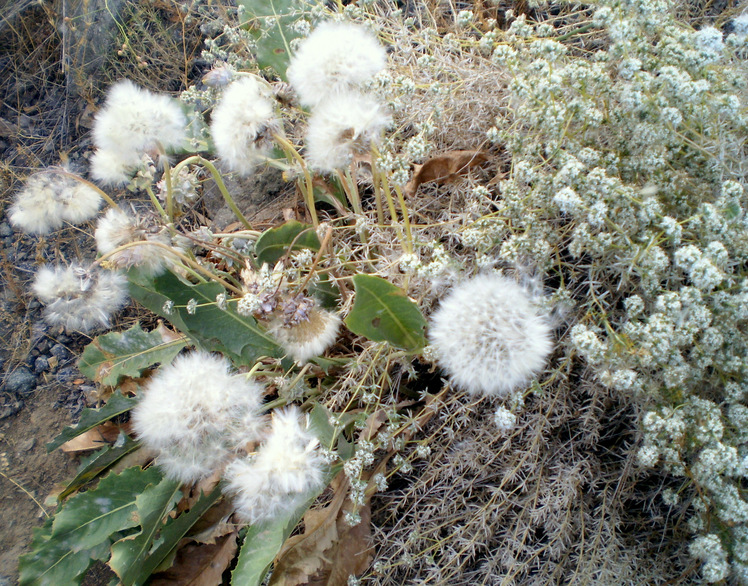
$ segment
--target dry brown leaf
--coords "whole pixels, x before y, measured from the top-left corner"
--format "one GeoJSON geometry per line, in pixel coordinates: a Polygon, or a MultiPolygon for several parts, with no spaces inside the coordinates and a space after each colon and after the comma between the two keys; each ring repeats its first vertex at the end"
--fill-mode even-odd
{"type": "Polygon", "coordinates": [[[413,195],[421,184],[431,182],[445,183],[451,181],[464,174],[472,167],[482,164],[488,160],[487,154],[481,151],[473,151],[462,150],[458,151],[451,151],[429,159],[422,165],[414,165],[414,171],[410,181],[405,185],[405,194],[413,195]]]}
{"type": "Polygon", "coordinates": [[[108,421],[68,441],[61,446],[62,451],[66,453],[87,451],[97,449],[115,441],[119,435],[121,428],[122,427],[110,421],[108,421]]]}
{"type": "Polygon", "coordinates": [[[159,320],[157,325],[156,330],[160,335],[164,343],[179,341],[185,339],[184,335],[169,329],[165,326],[163,321],[159,320]]]}
{"type": "Polygon", "coordinates": [[[228,535],[221,538],[214,544],[189,544],[181,548],[177,554],[173,565],[168,570],[154,574],[154,579],[150,582],[150,586],[218,586],[222,584],[222,575],[234,558],[237,548],[237,530],[228,535]]]}
{"type": "Polygon", "coordinates": [[[370,544],[370,511],[368,499],[364,506],[358,509],[362,521],[354,527],[349,527],[345,520],[345,513],[352,510],[353,506],[347,498],[349,484],[342,474],[337,479],[342,479],[337,487],[333,501],[326,507],[307,511],[304,517],[304,534],[294,536],[287,541],[276,559],[274,570],[270,582],[270,586],[346,586],[349,576],[358,575],[367,569],[372,559],[372,552],[370,544]]]}

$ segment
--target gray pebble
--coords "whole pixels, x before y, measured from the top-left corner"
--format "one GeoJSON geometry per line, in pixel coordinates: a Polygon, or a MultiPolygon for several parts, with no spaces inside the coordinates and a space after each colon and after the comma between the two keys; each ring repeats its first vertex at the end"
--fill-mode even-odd
{"type": "Polygon", "coordinates": [[[15,394],[21,397],[28,395],[32,392],[36,386],[36,376],[30,372],[28,368],[23,366],[6,375],[4,387],[7,392],[15,394]]]}
{"type": "Polygon", "coordinates": [[[58,359],[60,363],[66,360],[70,357],[70,352],[61,344],[55,344],[50,350],[50,354],[58,359]]]}
{"type": "Polygon", "coordinates": [[[48,360],[45,356],[41,356],[35,359],[34,366],[34,372],[38,374],[46,370],[49,366],[48,360]]]}
{"type": "Polygon", "coordinates": [[[13,230],[10,225],[6,222],[2,222],[1,224],[0,222],[0,237],[8,237],[12,236],[13,232],[13,230]]]}

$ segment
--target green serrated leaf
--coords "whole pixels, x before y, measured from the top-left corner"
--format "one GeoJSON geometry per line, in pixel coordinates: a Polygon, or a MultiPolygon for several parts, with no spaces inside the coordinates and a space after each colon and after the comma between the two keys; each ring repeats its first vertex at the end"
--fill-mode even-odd
{"type": "Polygon", "coordinates": [[[183,513],[175,519],[168,520],[160,533],[157,545],[140,567],[138,575],[134,580],[133,584],[139,585],[144,583],[158,569],[167,569],[160,567],[164,561],[175,549],[180,541],[190,529],[218,500],[222,495],[220,485],[208,494],[201,494],[198,500],[188,512],[183,513]]]}
{"type": "Polygon", "coordinates": [[[95,489],[74,496],[35,534],[30,553],[20,559],[21,584],[53,586],[79,584],[85,572],[94,560],[104,560],[108,557],[113,535],[137,525],[135,499],[150,485],[161,481],[161,473],[155,468],[146,470],[137,467],[128,469],[119,475],[111,474],[104,478],[95,489]]]}
{"type": "Polygon", "coordinates": [[[83,409],[78,423],[65,429],[53,440],[46,445],[47,452],[50,452],[70,440],[101,424],[118,415],[125,413],[134,407],[137,399],[125,397],[118,391],[113,394],[105,405],[98,409],[83,409]]]}
{"type": "Polygon", "coordinates": [[[426,321],[417,305],[408,298],[404,291],[380,277],[362,274],[352,277],[356,294],[354,305],[345,322],[348,328],[353,332],[374,341],[386,341],[397,347],[415,351],[426,345],[425,331],[426,321]]]}
{"type": "Polygon", "coordinates": [[[42,528],[34,529],[30,553],[24,555],[19,558],[19,586],[52,586],[80,584],[88,568],[97,560],[104,560],[109,554],[109,542],[103,543],[91,549],[74,552],[63,542],[51,539],[53,518],[48,518],[42,528]]]}
{"type": "Polygon", "coordinates": [[[232,307],[225,310],[220,309],[215,302],[218,295],[224,293],[223,286],[214,282],[195,285],[183,281],[169,271],[155,278],[147,277],[135,269],[128,272],[131,296],[142,305],[171,322],[177,329],[191,337],[207,350],[221,352],[226,355],[237,365],[254,365],[260,356],[279,357],[285,353],[262,328],[253,317],[240,315],[232,307]],[[193,298],[199,305],[193,314],[187,313],[186,306],[193,298]],[[164,311],[164,305],[168,300],[174,304],[171,314],[164,311]]]}
{"type": "Polygon", "coordinates": [[[124,332],[115,332],[96,337],[84,350],[79,363],[79,369],[85,376],[109,386],[115,386],[123,376],[136,377],[141,375],[143,370],[157,363],[169,364],[186,344],[186,340],[182,338],[175,340],[170,337],[165,337],[163,332],[158,329],[146,333],[137,322],[133,327],[124,332]]]}
{"type": "Polygon", "coordinates": [[[114,446],[108,446],[94,453],[90,456],[82,461],[74,478],[70,481],[66,487],[57,497],[60,501],[104,472],[122,458],[140,447],[140,443],[123,434],[121,434],[114,446]]]}
{"type": "Polygon", "coordinates": [[[69,549],[79,551],[93,547],[108,540],[112,534],[138,525],[135,500],[149,485],[161,482],[162,473],[154,466],[144,471],[140,466],[127,469],[118,475],[110,474],[103,478],[95,489],[76,495],[66,502],[54,518],[51,540],[66,543],[69,549]]]}
{"type": "Polygon", "coordinates": [[[265,231],[258,239],[255,244],[255,250],[259,264],[266,263],[272,266],[282,257],[284,256],[293,244],[293,251],[305,248],[316,251],[320,249],[321,244],[313,226],[301,223],[295,220],[290,220],[280,226],[265,231]]]}
{"type": "Polygon", "coordinates": [[[290,59],[290,45],[292,40],[300,37],[301,33],[295,31],[292,26],[303,14],[303,4],[298,0],[239,0],[239,4],[245,8],[242,14],[242,24],[247,26],[250,33],[256,41],[255,56],[260,67],[272,69],[281,79],[286,80],[286,72],[290,59]]]}
{"type": "Polygon", "coordinates": [[[111,548],[112,554],[109,565],[120,578],[121,584],[128,586],[134,584],[139,575],[142,563],[146,559],[156,537],[160,530],[164,527],[163,522],[164,518],[174,507],[181,498],[180,483],[171,479],[165,478],[157,485],[149,487],[135,499],[135,503],[141,527],[141,531],[117,542],[111,548]]]}

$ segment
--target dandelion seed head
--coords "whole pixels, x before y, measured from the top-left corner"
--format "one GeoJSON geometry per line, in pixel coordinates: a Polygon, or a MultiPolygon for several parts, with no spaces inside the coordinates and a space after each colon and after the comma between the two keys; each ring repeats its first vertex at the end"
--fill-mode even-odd
{"type": "Polygon", "coordinates": [[[269,331],[286,351],[298,362],[303,363],[314,357],[321,355],[327,348],[333,344],[337,336],[341,321],[337,314],[315,307],[308,311],[306,318],[293,325],[286,325],[283,320],[277,320],[271,324],[269,331]]]}
{"type": "Polygon", "coordinates": [[[263,429],[263,420],[259,415],[263,393],[261,385],[243,376],[233,376],[229,359],[201,351],[197,351],[176,358],[171,364],[163,366],[143,389],[142,396],[132,413],[133,427],[137,436],[150,448],[160,452],[158,462],[171,477],[184,482],[192,482],[208,475],[226,462],[231,453],[258,439],[263,429]]]}
{"type": "Polygon", "coordinates": [[[156,150],[169,150],[180,146],[186,138],[187,119],[178,102],[165,95],[160,95],[139,87],[129,80],[121,80],[110,87],[104,107],[96,114],[93,131],[94,142],[98,149],[122,156],[124,162],[131,161],[133,153],[139,155],[145,152],[156,150]]]}
{"type": "Polygon", "coordinates": [[[348,166],[355,155],[367,152],[372,143],[377,144],[380,140],[380,136],[390,123],[390,118],[380,103],[372,97],[353,92],[344,92],[331,97],[316,108],[310,119],[306,138],[307,158],[310,165],[317,170],[328,173],[348,166]]]}
{"type": "Polygon", "coordinates": [[[442,301],[430,318],[429,340],[437,353],[437,362],[447,373],[452,382],[471,393],[504,397],[514,389],[526,383],[542,369],[552,349],[551,329],[548,321],[535,306],[529,293],[514,281],[501,275],[483,274],[457,285],[442,301]]]}
{"type": "Polygon", "coordinates": [[[11,223],[28,233],[45,234],[62,226],[64,221],[76,224],[89,220],[98,212],[102,199],[97,191],[72,177],[58,173],[37,173],[28,179],[24,188],[18,193],[9,213],[11,223]]]}
{"type": "Polygon", "coordinates": [[[123,307],[127,299],[127,278],[118,272],[88,269],[76,264],[66,267],[53,267],[47,266],[40,268],[35,277],[32,288],[36,296],[45,306],[43,314],[45,321],[54,326],[61,325],[68,331],[77,331],[86,332],[109,326],[110,316],[123,307]]]}
{"type": "Polygon", "coordinates": [[[140,165],[140,158],[135,152],[127,153],[122,153],[110,150],[103,149],[99,149],[93,153],[90,162],[90,170],[91,176],[102,184],[108,186],[118,186],[127,183],[134,174],[140,165]]]}
{"type": "Polygon", "coordinates": [[[281,130],[281,124],[275,116],[274,105],[268,90],[252,77],[243,77],[227,86],[219,103],[212,112],[211,133],[219,157],[224,160],[230,169],[244,175],[250,175],[256,166],[266,157],[273,143],[272,135],[281,130]]]}
{"type": "Polygon", "coordinates": [[[138,267],[148,275],[154,276],[164,272],[171,263],[169,252],[160,246],[156,246],[148,243],[159,243],[167,246],[171,244],[168,235],[154,224],[149,223],[148,219],[144,217],[138,217],[119,209],[111,208],[98,221],[94,236],[96,241],[98,251],[102,254],[112,254],[107,258],[111,264],[119,268],[138,267]],[[133,246],[119,250],[115,250],[125,244],[142,242],[142,245],[133,246]]]}
{"type": "Polygon", "coordinates": [[[362,26],[348,23],[334,23],[328,22],[320,25],[300,44],[297,51],[292,58],[287,72],[289,81],[298,94],[302,104],[308,106],[316,106],[336,93],[354,88],[371,79],[386,66],[386,51],[379,43],[375,35],[362,26]]]}
{"type": "Polygon", "coordinates": [[[234,502],[241,517],[251,523],[272,518],[282,512],[296,507],[307,498],[312,490],[321,489],[324,482],[324,460],[316,437],[308,430],[308,424],[297,407],[273,411],[271,430],[265,442],[253,457],[234,461],[226,468],[227,490],[235,495],[234,502]]]}

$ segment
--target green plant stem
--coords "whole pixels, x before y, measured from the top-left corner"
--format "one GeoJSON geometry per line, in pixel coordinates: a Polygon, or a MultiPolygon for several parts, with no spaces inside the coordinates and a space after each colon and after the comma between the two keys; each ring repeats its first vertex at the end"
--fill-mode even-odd
{"type": "Polygon", "coordinates": [[[386,174],[382,174],[381,176],[384,193],[391,216],[391,225],[395,227],[404,250],[408,249],[407,248],[404,235],[398,219],[397,213],[387,177],[386,174]]]}
{"type": "Polygon", "coordinates": [[[312,178],[306,163],[294,146],[285,136],[276,133],[272,136],[281,146],[287,157],[296,160],[301,167],[305,178],[305,189],[303,190],[305,202],[312,218],[312,222],[315,228],[319,225],[319,220],[316,211],[314,199],[313,183],[312,178]]]}
{"type": "Polygon", "coordinates": [[[165,222],[170,223],[168,216],[159,201],[157,197],[153,191],[150,185],[146,186],[146,190],[154,206],[165,222]]]}
{"type": "Polygon", "coordinates": [[[184,167],[191,164],[200,164],[209,170],[219,190],[228,206],[240,221],[248,230],[252,230],[252,226],[236,205],[224,182],[220,173],[212,162],[199,155],[194,155],[185,159],[176,165],[173,169],[174,174],[178,175],[179,171],[184,167]]]}
{"type": "Polygon", "coordinates": [[[167,193],[166,194],[166,210],[170,223],[174,223],[174,209],[173,186],[171,168],[168,158],[163,156],[164,166],[163,176],[165,181],[167,193]]]}
{"type": "Polygon", "coordinates": [[[381,191],[381,176],[375,161],[378,153],[373,153],[372,160],[372,170],[374,190],[377,221],[378,225],[383,226],[384,224],[384,216],[381,191]]]}
{"type": "Polygon", "coordinates": [[[407,241],[408,254],[413,252],[413,242],[411,229],[407,207],[402,190],[399,186],[395,186],[395,189],[402,212],[407,241]]]}

